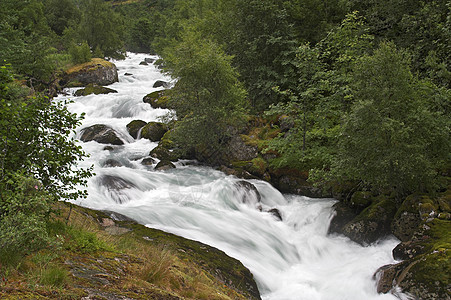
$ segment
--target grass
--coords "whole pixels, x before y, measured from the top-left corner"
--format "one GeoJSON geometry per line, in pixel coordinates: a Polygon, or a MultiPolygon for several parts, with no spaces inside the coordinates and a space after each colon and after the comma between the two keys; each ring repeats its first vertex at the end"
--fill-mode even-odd
{"type": "MultiPolygon", "coordinates": [[[[2,260],[17,261],[9,267],[3,261],[0,266],[0,274],[5,280],[0,281],[0,299],[79,299],[90,295],[96,299],[126,298],[141,299],[170,299],[174,297],[190,299],[249,299],[248,294],[239,292],[228,284],[230,280],[217,278],[205,266],[205,262],[200,260],[197,253],[189,254],[193,248],[184,248],[191,243],[198,243],[186,241],[187,244],[176,244],[166,238],[171,235],[146,228],[140,225],[134,224],[132,230],[121,235],[110,235],[101,224],[106,216],[102,213],[79,207],[73,207],[68,223],[66,219],[69,209],[65,203],[58,203],[59,212],[48,224],[49,235],[53,237],[53,241],[47,248],[14,258],[14,253],[0,256],[2,260]],[[152,236],[153,232],[166,239],[162,239],[152,236]],[[152,237],[144,239],[144,235],[152,237]]],[[[183,241],[184,239],[174,236],[175,241],[183,241]]],[[[126,225],[120,222],[113,226],[126,225]]]]}

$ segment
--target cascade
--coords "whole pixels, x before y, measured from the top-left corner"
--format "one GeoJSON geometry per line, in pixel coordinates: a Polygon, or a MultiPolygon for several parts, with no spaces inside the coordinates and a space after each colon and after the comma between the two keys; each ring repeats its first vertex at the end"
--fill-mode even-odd
{"type": "Polygon", "coordinates": [[[262,212],[252,204],[242,203],[236,183],[241,180],[207,167],[191,166],[182,161],[176,163],[177,168],[165,171],[154,171],[155,164],[151,166],[140,164],[158,144],[145,139],[133,139],[126,130],[126,125],[133,120],[156,121],[170,111],[163,109],[154,109],[141,100],[146,94],[163,88],[151,88],[157,80],[171,81],[153,65],[138,65],[149,55],[129,53],[125,60],[115,62],[119,71],[119,82],[108,87],[118,90],[118,94],[90,95],[82,97],[60,96],[56,99],[70,98],[75,101],[67,106],[71,112],[87,114],[77,133],[79,138],[81,129],[96,124],[104,124],[113,128],[124,142],[122,146],[116,146],[111,150],[105,150],[105,145],[93,141],[81,144],[90,157],[79,163],[82,168],[94,165],[95,177],[90,179],[88,185],[89,198],[76,201],[77,204],[95,209],[113,211],[126,215],[147,226],[169,232],[205,243],[220,249],[243,263],[253,274],[263,299],[319,299],[323,300],[334,299],[397,299],[393,294],[377,295],[373,274],[382,265],[394,263],[391,252],[398,242],[394,237],[363,248],[342,235],[326,235],[333,212],[332,205],[337,201],[333,199],[316,199],[300,196],[282,194],[265,181],[249,180],[257,189],[261,196],[262,212]],[[105,184],[105,178],[126,183],[121,190],[112,189],[111,184],[105,184]],[[276,207],[282,216],[282,222],[268,211],[276,207]],[[105,166],[104,162],[113,159],[122,166],[105,166]]]}

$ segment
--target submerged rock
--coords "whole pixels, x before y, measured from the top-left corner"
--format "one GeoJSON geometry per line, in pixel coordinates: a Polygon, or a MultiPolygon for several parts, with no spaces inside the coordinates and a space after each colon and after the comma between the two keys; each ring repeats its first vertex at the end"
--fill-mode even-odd
{"type": "Polygon", "coordinates": [[[88,84],[85,88],[77,90],[74,94],[76,96],[86,96],[92,94],[97,94],[95,95],[102,94],[117,93],[117,91],[113,89],[108,88],[94,84],[88,84]]]}
{"type": "Polygon", "coordinates": [[[156,165],[155,170],[161,171],[176,168],[176,166],[171,162],[166,160],[162,160],[156,165]]]}
{"type": "Polygon", "coordinates": [[[84,142],[95,141],[99,143],[106,144],[118,145],[122,145],[125,143],[118,137],[118,133],[110,127],[106,125],[101,124],[97,124],[88,127],[81,130],[81,135],[80,140],[84,142]]]}
{"type": "Polygon", "coordinates": [[[147,124],[145,121],[139,120],[134,120],[132,121],[126,125],[127,130],[131,136],[135,139],[137,139],[139,131],[147,124]]]}
{"type": "Polygon", "coordinates": [[[148,166],[152,165],[156,163],[155,159],[151,158],[144,158],[141,163],[143,165],[148,166]]]}
{"type": "Polygon", "coordinates": [[[93,58],[90,62],[82,63],[84,64],[77,65],[67,70],[62,81],[62,85],[71,87],[80,86],[85,86],[89,84],[95,84],[103,86],[111,84],[118,81],[118,75],[116,66],[112,63],[100,58],[93,58]]]}
{"type": "Polygon", "coordinates": [[[111,175],[103,175],[98,178],[98,183],[103,186],[107,189],[111,197],[118,203],[123,203],[129,200],[129,196],[124,193],[123,190],[127,189],[138,188],[133,183],[129,181],[119,177],[111,175]]]}
{"type": "Polygon", "coordinates": [[[253,205],[258,205],[261,201],[261,196],[259,192],[255,186],[251,183],[247,181],[243,180],[241,180],[234,183],[235,193],[235,197],[237,197],[241,203],[243,203],[253,205]]]}
{"type": "Polygon", "coordinates": [[[107,160],[103,162],[102,166],[105,167],[121,167],[122,165],[119,161],[112,159],[107,159],[107,160]]]}
{"type": "Polygon", "coordinates": [[[280,212],[277,208],[273,208],[269,210],[268,209],[268,213],[272,214],[277,220],[282,221],[283,221],[283,220],[282,216],[280,212]]]}

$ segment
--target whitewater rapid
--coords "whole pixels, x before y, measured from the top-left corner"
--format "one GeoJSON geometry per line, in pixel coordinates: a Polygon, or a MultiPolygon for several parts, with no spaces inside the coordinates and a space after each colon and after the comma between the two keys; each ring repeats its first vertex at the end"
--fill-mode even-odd
{"type": "Polygon", "coordinates": [[[154,56],[129,53],[127,59],[115,62],[118,68],[119,82],[109,85],[119,93],[104,95],[91,95],[82,97],[59,96],[58,100],[69,98],[75,101],[67,106],[70,111],[78,114],[85,113],[85,118],[77,133],[79,138],[80,130],[94,124],[105,124],[114,128],[125,142],[124,146],[115,146],[114,150],[104,150],[105,146],[94,141],[80,144],[91,156],[80,163],[81,168],[94,165],[95,177],[90,179],[87,187],[89,195],[86,199],[75,201],[80,205],[96,209],[115,211],[130,217],[149,227],[159,229],[202,242],[223,250],[229,255],[241,261],[253,274],[263,299],[348,300],[397,299],[393,294],[379,295],[376,291],[376,283],[373,279],[374,272],[383,265],[394,263],[391,252],[398,242],[395,238],[390,238],[367,247],[363,247],[340,235],[327,235],[327,230],[333,214],[332,205],[337,201],[333,199],[314,199],[306,197],[282,194],[265,181],[248,180],[256,186],[262,197],[263,213],[251,205],[244,204],[237,198],[235,184],[239,179],[206,167],[188,166],[183,161],[176,163],[177,168],[166,171],[153,171],[154,166],[144,166],[141,162],[157,144],[144,139],[135,140],[127,133],[126,125],[133,120],[156,121],[170,111],[162,109],[154,109],[142,101],[143,97],[150,92],[162,89],[152,87],[156,80],[171,81],[152,64],[140,65],[144,58],[158,58],[154,56]],[[125,201],[121,204],[116,202],[117,195],[100,183],[100,178],[106,175],[122,178],[134,185],[119,192],[125,201]],[[281,213],[284,221],[279,221],[271,214],[263,211],[276,207],[281,213]],[[108,158],[118,161],[124,166],[118,167],[103,167],[108,158]]]}

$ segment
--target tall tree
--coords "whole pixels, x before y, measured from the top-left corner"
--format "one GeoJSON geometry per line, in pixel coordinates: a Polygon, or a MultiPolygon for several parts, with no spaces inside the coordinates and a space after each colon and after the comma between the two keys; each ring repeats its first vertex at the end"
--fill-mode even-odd
{"type": "Polygon", "coordinates": [[[176,48],[170,50],[164,54],[164,67],[178,81],[171,91],[171,103],[176,109],[179,120],[175,129],[176,138],[186,147],[202,146],[214,151],[221,151],[220,147],[227,139],[230,125],[237,124],[242,120],[245,104],[245,92],[237,78],[237,74],[231,65],[231,57],[224,54],[223,50],[218,45],[211,41],[202,39],[198,34],[187,31],[176,48]]]}
{"type": "Polygon", "coordinates": [[[434,188],[437,177],[437,170],[449,158],[450,148],[450,136],[449,117],[428,111],[428,101],[435,91],[412,75],[408,58],[405,52],[396,48],[392,43],[383,43],[373,56],[366,55],[357,63],[353,79],[353,93],[356,100],[351,112],[346,118],[340,138],[339,149],[335,171],[345,178],[359,179],[376,191],[394,191],[400,194],[434,188]]]}

